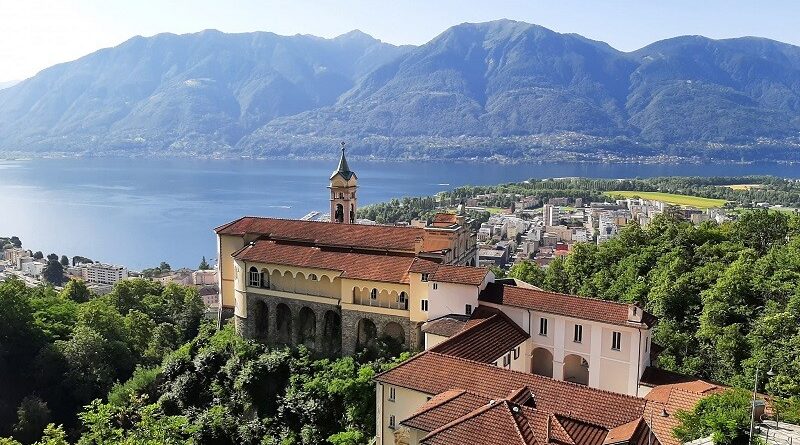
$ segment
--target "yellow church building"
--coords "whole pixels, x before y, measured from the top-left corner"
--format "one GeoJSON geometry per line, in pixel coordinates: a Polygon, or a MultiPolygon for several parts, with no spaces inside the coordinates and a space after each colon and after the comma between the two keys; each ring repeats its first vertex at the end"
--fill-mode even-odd
{"type": "MultiPolygon", "coordinates": [[[[477,252],[474,234],[470,232],[466,216],[440,213],[425,227],[410,227],[356,224],[358,177],[348,164],[343,143],[339,165],[330,177],[330,222],[308,221],[255,217],[243,217],[217,228],[221,314],[232,314],[237,331],[242,335],[276,344],[305,345],[323,354],[349,354],[384,335],[392,336],[412,349],[420,349],[422,345],[421,324],[428,320],[428,279],[442,264],[475,265],[477,252]]],[[[483,280],[488,273],[485,269],[469,268],[483,280]]]]}

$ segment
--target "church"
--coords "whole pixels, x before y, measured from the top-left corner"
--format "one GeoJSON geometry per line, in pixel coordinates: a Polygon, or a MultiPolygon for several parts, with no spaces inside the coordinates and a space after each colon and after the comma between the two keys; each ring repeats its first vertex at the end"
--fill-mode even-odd
{"type": "MultiPolygon", "coordinates": [[[[384,335],[392,336],[411,349],[422,348],[421,326],[428,318],[429,306],[427,281],[443,265],[475,265],[477,261],[476,239],[465,216],[445,213],[437,214],[430,223],[419,227],[357,224],[358,178],[347,162],[343,143],[339,163],[329,178],[330,222],[306,221],[246,216],[216,228],[218,253],[221,314],[232,316],[237,330],[241,335],[275,344],[305,345],[319,353],[328,355],[349,354],[384,335]]],[[[470,283],[483,280],[489,271],[474,268],[470,283]]]]}

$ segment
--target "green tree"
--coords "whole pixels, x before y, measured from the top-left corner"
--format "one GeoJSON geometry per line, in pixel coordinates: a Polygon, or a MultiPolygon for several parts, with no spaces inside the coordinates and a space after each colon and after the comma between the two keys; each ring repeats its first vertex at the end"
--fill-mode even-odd
{"type": "Polygon", "coordinates": [[[534,262],[526,260],[517,263],[512,266],[508,274],[509,277],[515,278],[530,284],[537,286],[542,286],[545,278],[545,271],[534,262]]]}
{"type": "Polygon", "coordinates": [[[43,259],[44,257],[43,253],[40,251],[38,251],[34,253],[33,256],[34,259],[43,259]]]}
{"type": "Polygon", "coordinates": [[[789,221],[788,216],[780,212],[770,211],[766,209],[744,212],[735,226],[734,236],[746,246],[756,250],[758,252],[763,254],[774,244],[784,242],[789,230],[789,221]]]}
{"type": "Polygon", "coordinates": [[[564,259],[561,257],[557,257],[550,262],[546,270],[543,282],[544,288],[556,292],[569,292],[569,278],[565,270],[564,263],[564,259]]]}
{"type": "Polygon", "coordinates": [[[43,270],[42,275],[43,279],[47,282],[54,285],[59,286],[64,283],[65,279],[63,266],[56,260],[49,260],[47,264],[43,270]]]}
{"type": "Polygon", "coordinates": [[[14,427],[14,436],[18,439],[25,443],[31,443],[40,438],[45,427],[50,422],[51,416],[50,410],[45,402],[39,396],[31,395],[24,398],[20,404],[17,410],[18,421],[14,427]]]}
{"type": "Polygon", "coordinates": [[[199,270],[209,270],[212,268],[211,267],[207,261],[205,256],[203,256],[201,261],[198,267],[199,270]]]}
{"type": "Polygon", "coordinates": [[[92,295],[85,282],[81,280],[71,279],[64,287],[60,294],[61,298],[68,299],[80,303],[88,302],[92,295]]]}
{"type": "Polygon", "coordinates": [[[60,262],[63,267],[68,267],[70,264],[68,257],[66,255],[62,255],[60,259],[60,262]]]}
{"type": "Polygon", "coordinates": [[[721,393],[713,394],[700,400],[692,411],[677,411],[676,416],[681,423],[673,431],[674,435],[684,443],[697,439],[711,436],[715,445],[725,445],[748,444],[750,418],[751,392],[741,389],[731,389],[721,393]]]}

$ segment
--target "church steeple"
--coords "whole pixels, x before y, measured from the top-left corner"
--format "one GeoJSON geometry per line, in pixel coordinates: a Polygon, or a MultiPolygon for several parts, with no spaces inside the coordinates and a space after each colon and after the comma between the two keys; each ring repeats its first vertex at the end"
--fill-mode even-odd
{"type": "Polygon", "coordinates": [[[346,144],[342,141],[341,146],[341,155],[337,169],[331,174],[329,188],[331,192],[331,222],[350,224],[355,223],[356,215],[356,202],[357,176],[349,167],[345,155],[346,144]]]}

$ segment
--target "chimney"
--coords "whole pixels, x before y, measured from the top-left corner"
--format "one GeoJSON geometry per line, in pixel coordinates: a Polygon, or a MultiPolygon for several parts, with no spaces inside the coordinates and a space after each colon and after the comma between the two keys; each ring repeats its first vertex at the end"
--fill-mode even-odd
{"type": "Polygon", "coordinates": [[[627,318],[629,322],[637,323],[641,323],[642,321],[643,310],[637,306],[633,304],[628,304],[628,316],[627,318]]]}

